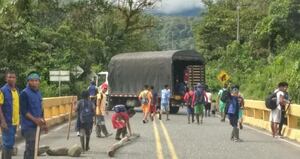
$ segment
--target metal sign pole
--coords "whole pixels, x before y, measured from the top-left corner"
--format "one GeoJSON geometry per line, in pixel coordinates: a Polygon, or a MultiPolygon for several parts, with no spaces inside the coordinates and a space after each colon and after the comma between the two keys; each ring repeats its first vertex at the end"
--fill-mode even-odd
{"type": "Polygon", "coordinates": [[[58,80],[59,84],[59,96],[61,96],[61,77],[60,79],[61,75],[61,71],[59,71],[59,77],[58,75],[59,82],[58,80]]]}

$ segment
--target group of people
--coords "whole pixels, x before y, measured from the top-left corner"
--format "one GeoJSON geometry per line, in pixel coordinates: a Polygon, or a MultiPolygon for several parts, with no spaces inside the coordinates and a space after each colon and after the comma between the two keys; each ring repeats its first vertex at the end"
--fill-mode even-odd
{"type": "Polygon", "coordinates": [[[167,121],[170,120],[169,118],[170,104],[171,92],[168,85],[165,85],[163,89],[161,91],[160,106],[158,103],[158,93],[154,91],[154,86],[150,86],[146,85],[145,84],[144,89],[139,95],[139,97],[138,97],[141,103],[144,116],[143,115],[143,120],[142,120],[144,124],[148,122],[148,116],[153,121],[156,114],[157,112],[159,115],[159,120],[163,119],[162,118],[162,114],[165,113],[166,113],[166,119],[167,121]]]}
{"type": "MultiPolygon", "coordinates": [[[[78,114],[77,115],[77,123],[76,125],[77,135],[80,136],[80,141],[83,151],[87,151],[90,149],[89,145],[91,133],[92,133],[93,125],[95,125],[96,129],[96,136],[99,138],[108,137],[112,135],[112,133],[109,133],[106,127],[105,122],[105,115],[108,115],[108,111],[106,109],[106,102],[107,100],[106,93],[108,89],[108,83],[103,83],[100,87],[99,93],[96,85],[95,87],[95,82],[92,81],[87,91],[82,91],[82,99],[78,101],[76,110],[78,114]]],[[[116,111],[112,114],[111,120],[113,128],[117,129],[115,139],[120,140],[128,134],[130,136],[132,133],[129,121],[129,118],[135,114],[134,110],[129,108],[124,105],[117,105],[112,108],[116,111]]]]}
{"type": "Polygon", "coordinates": [[[25,140],[25,146],[24,159],[33,159],[34,157],[36,135],[36,131],[38,127],[47,132],[48,130],[46,122],[44,119],[44,115],[42,105],[42,96],[39,90],[40,80],[40,76],[38,72],[30,72],[27,77],[27,83],[26,88],[21,91],[17,88],[16,84],[17,78],[16,73],[12,71],[7,71],[5,75],[6,84],[0,88],[0,118],[2,134],[2,159],[11,159],[15,142],[15,137],[16,131],[19,126],[21,127],[21,133],[25,140]]]}

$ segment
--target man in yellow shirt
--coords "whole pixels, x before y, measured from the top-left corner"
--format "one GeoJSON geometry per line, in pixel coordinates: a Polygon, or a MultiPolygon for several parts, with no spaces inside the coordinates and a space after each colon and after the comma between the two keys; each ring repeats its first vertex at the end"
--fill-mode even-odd
{"type": "Polygon", "coordinates": [[[101,86],[101,91],[97,94],[97,98],[96,115],[96,134],[98,138],[102,137],[101,135],[101,131],[102,131],[105,137],[111,136],[112,134],[113,133],[108,133],[107,129],[105,125],[105,120],[104,115],[107,114],[106,109],[106,95],[105,93],[107,92],[108,86],[106,83],[103,83],[101,86]]]}
{"type": "Polygon", "coordinates": [[[143,113],[144,113],[143,122],[144,124],[148,122],[148,118],[150,110],[151,101],[152,97],[152,94],[150,90],[149,92],[149,87],[150,86],[146,85],[145,84],[144,89],[139,95],[139,100],[141,101],[143,113]]]}
{"type": "Polygon", "coordinates": [[[19,125],[19,118],[20,120],[19,111],[19,93],[16,87],[16,74],[12,71],[8,71],[5,76],[6,82],[7,82],[0,90],[0,118],[2,134],[2,143],[3,147],[2,152],[2,159],[11,159],[12,157],[12,152],[15,142],[16,127],[19,125]]]}

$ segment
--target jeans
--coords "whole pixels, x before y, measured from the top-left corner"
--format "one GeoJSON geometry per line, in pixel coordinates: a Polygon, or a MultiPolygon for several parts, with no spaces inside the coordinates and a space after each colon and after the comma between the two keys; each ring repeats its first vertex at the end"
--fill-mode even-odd
{"type": "Polygon", "coordinates": [[[13,149],[13,147],[15,143],[15,142],[16,126],[8,125],[8,129],[7,130],[3,130],[2,128],[2,142],[3,148],[9,150],[13,149]]]}
{"type": "Polygon", "coordinates": [[[25,146],[24,159],[34,159],[35,142],[36,134],[36,128],[29,128],[25,130],[22,130],[22,135],[25,139],[25,146]]]}

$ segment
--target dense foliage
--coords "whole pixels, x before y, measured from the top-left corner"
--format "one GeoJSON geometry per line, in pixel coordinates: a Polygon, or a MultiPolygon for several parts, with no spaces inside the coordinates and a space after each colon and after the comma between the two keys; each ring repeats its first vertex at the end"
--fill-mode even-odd
{"type": "Polygon", "coordinates": [[[294,101],[300,102],[300,87],[299,83],[300,68],[299,64],[300,50],[300,2],[297,0],[240,0],[240,41],[236,41],[237,29],[237,6],[238,4],[236,0],[219,0],[215,1],[209,0],[202,0],[206,3],[207,11],[202,15],[203,20],[196,24],[194,31],[196,39],[196,46],[199,51],[203,53],[208,62],[207,79],[209,85],[216,91],[221,87],[221,83],[217,81],[216,77],[220,70],[226,70],[231,76],[231,82],[241,85],[242,91],[247,98],[253,99],[263,99],[269,92],[274,90],[278,82],[283,81],[287,81],[290,85],[289,92],[294,101]]]}
{"type": "Polygon", "coordinates": [[[151,40],[143,31],[153,27],[155,22],[153,17],[143,13],[143,10],[153,6],[155,1],[144,1],[120,0],[118,4],[103,0],[70,0],[66,1],[52,0],[8,0],[0,2],[0,58],[1,86],[4,82],[3,73],[8,69],[16,71],[19,78],[18,86],[22,88],[26,85],[25,75],[30,71],[35,70],[40,72],[42,76],[42,90],[45,96],[58,96],[57,83],[49,82],[49,70],[68,70],[72,71],[76,66],[80,66],[85,72],[78,79],[72,75],[71,82],[67,82],[62,85],[62,95],[77,94],[83,89],[87,88],[89,82],[88,75],[92,72],[98,72],[106,68],[109,61],[112,56],[118,53],[133,51],[157,50],[156,44],[151,44],[151,40]]]}

